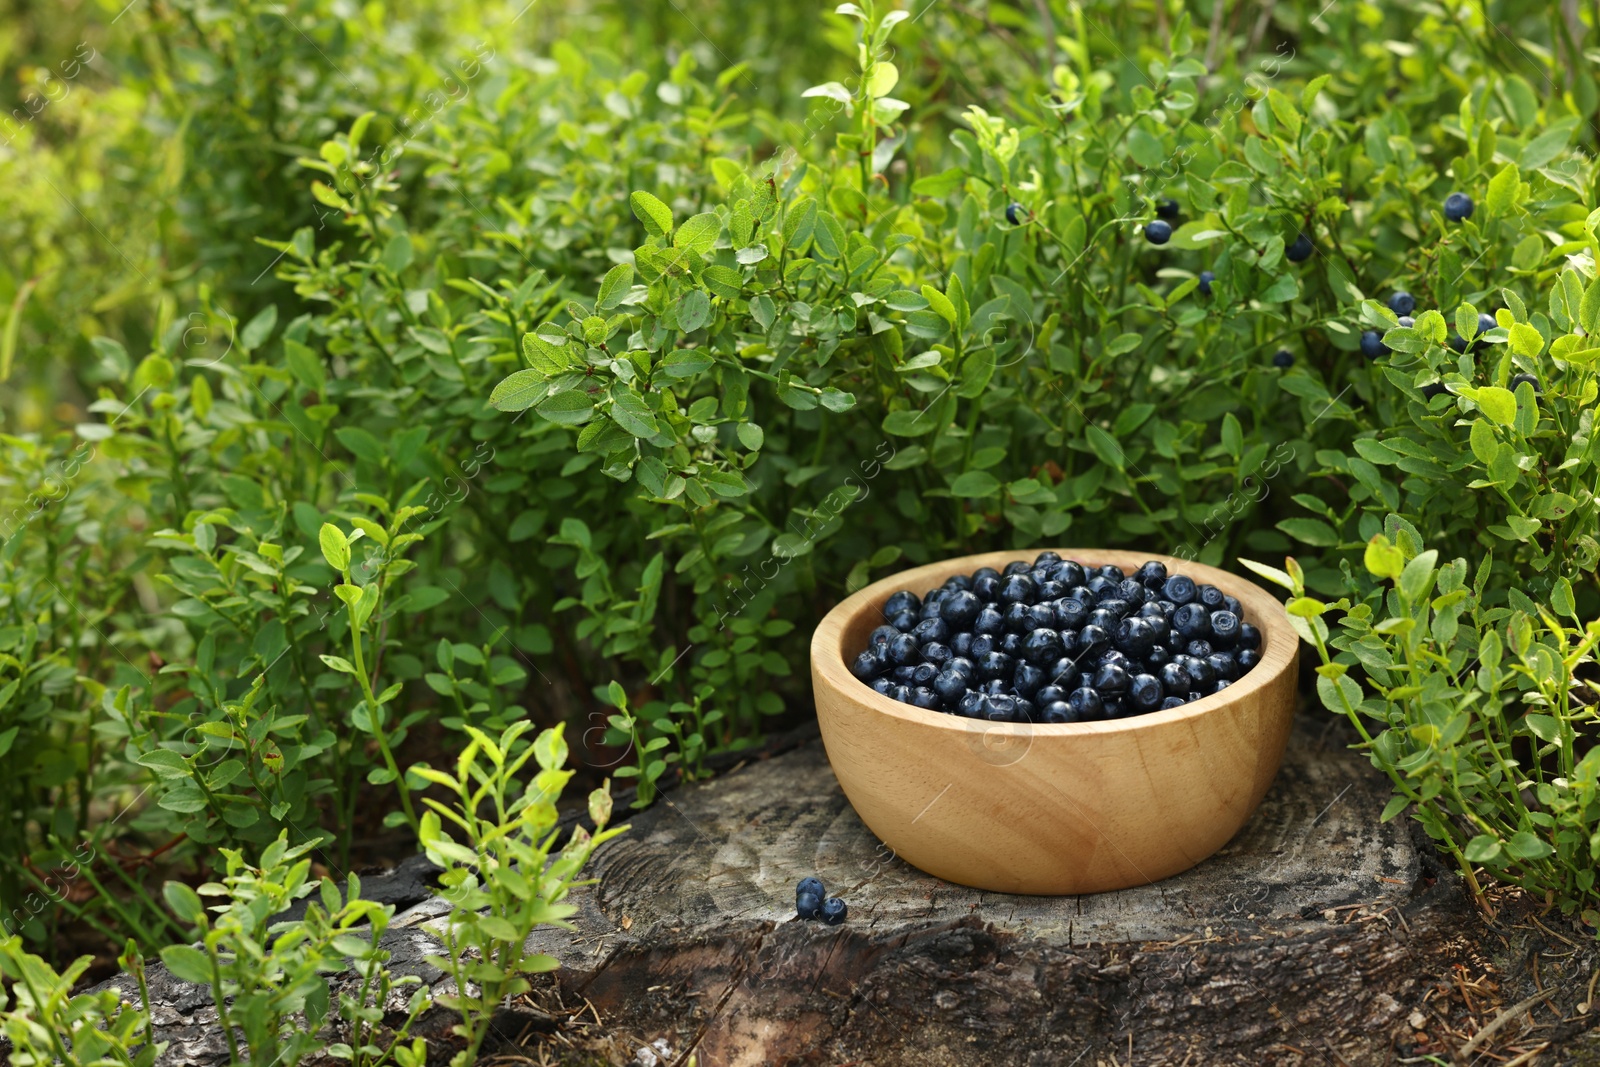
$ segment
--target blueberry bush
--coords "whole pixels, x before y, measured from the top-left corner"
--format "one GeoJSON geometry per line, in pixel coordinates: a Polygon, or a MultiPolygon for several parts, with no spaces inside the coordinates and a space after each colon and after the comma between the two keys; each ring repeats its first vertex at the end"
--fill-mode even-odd
{"type": "MultiPolygon", "coordinates": [[[[1242,569],[1285,583],[1296,623],[1318,652],[1320,702],[1355,721],[1397,799],[1473,882],[1510,881],[1595,925],[1600,808],[1595,792],[1596,470],[1597,185],[1592,13],[1497,4],[1451,13],[1423,5],[1276,5],[1238,26],[1201,4],[851,2],[827,11],[729,1],[687,18],[676,3],[367,5],[166,0],[117,13],[13,4],[0,60],[18,97],[0,149],[0,381],[0,879],[10,977],[90,952],[101,975],[130,936],[146,956],[191,940],[200,918],[147,885],[228,885],[230,858],[286,848],[339,881],[352,867],[424,845],[445,855],[438,806],[460,802],[462,757],[524,760],[542,731],[562,728],[583,786],[627,782],[635,804],[809,713],[805,648],[813,622],[844,594],[903,566],[985,549],[1117,545],[1242,569]]],[[[270,974],[223,978],[291,999],[270,974]]],[[[105,1031],[137,1046],[131,1014],[105,1031]]],[[[485,1008],[461,1003],[466,1042],[485,1008]]]]}

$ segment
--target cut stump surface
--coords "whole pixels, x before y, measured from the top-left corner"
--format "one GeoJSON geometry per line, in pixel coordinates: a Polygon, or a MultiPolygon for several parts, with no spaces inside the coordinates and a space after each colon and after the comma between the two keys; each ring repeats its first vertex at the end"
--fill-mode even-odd
{"type": "MultiPolygon", "coordinates": [[[[598,882],[575,892],[577,932],[540,931],[533,946],[563,963],[547,992],[601,1022],[582,1039],[545,1046],[540,1055],[583,1064],[652,1044],[639,1063],[718,1065],[871,1064],[876,1067],[978,1064],[1388,1063],[1429,1048],[1417,1014],[1451,977],[1510,951],[1486,947],[1486,929],[1452,873],[1443,871],[1408,819],[1379,823],[1389,785],[1325,723],[1299,719],[1274,786],[1247,825],[1222,851],[1191,870],[1156,884],[1088,897],[1025,897],[978,891],[939,881],[900,861],[865,828],[844,797],[815,738],[666,796],[596,855],[590,873],[598,882]],[[850,905],[841,927],[795,918],[794,883],[814,873],[850,905]]],[[[153,983],[161,1036],[174,1042],[165,1063],[213,1065],[226,1060],[208,993],[157,974],[153,983]]],[[[433,898],[403,910],[390,935],[405,968],[441,984],[422,926],[448,910],[433,898]]],[[[1548,1010],[1571,1021],[1598,956],[1592,942],[1544,969],[1543,989],[1571,971],[1548,1010]]],[[[553,1028],[549,1015],[507,1012],[507,1034],[553,1028]]],[[[448,1056],[447,1018],[427,1020],[441,1061],[448,1056]]],[[[1536,990],[1514,976],[1503,992],[1508,1003],[1536,990]]]]}

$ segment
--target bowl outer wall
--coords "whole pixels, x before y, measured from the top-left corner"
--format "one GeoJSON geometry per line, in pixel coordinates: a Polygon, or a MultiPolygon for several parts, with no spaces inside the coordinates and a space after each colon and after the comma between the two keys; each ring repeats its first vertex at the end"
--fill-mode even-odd
{"type": "Polygon", "coordinates": [[[1190,868],[1228,842],[1259,804],[1281,763],[1293,716],[1299,642],[1278,599],[1255,584],[1216,568],[1149,553],[1064,548],[1054,550],[1081,563],[1135,569],[1151,558],[1240,599],[1244,619],[1262,632],[1262,660],[1226,690],[1178,708],[1104,722],[1069,724],[990,723],[903,705],[871,690],[849,673],[846,659],[863,649],[890,593],[907,588],[922,595],[953,576],[1027,557],[1019,551],[971,555],[907,570],[867,586],[832,608],[813,634],[811,661],[818,720],[828,757],[843,790],[863,822],[902,859],[946,881],[994,891],[1046,895],[1098,892],[1146,884],[1190,868]]]}

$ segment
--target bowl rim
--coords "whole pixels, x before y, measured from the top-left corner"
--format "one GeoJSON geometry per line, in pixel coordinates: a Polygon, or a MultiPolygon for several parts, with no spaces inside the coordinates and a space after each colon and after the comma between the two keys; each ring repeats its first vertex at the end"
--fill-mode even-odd
{"type": "Polygon", "coordinates": [[[1117,549],[1039,548],[997,551],[950,558],[901,571],[866,586],[835,605],[815,627],[810,650],[814,684],[824,681],[844,696],[873,711],[913,724],[968,734],[975,729],[1027,728],[1031,736],[1086,736],[1124,733],[1184,723],[1223,709],[1272,685],[1296,661],[1300,637],[1292,628],[1283,603],[1253,581],[1215,567],[1157,553],[1143,553],[1117,549]],[[921,595],[954,573],[969,573],[986,565],[1000,569],[1006,563],[1030,558],[1044,551],[1055,551],[1067,560],[1087,564],[1097,559],[1124,568],[1131,560],[1160,562],[1202,584],[1211,584],[1234,596],[1258,618],[1263,641],[1261,661],[1242,678],[1221,691],[1172,709],[1154,711],[1117,719],[1080,723],[990,722],[903,704],[878,693],[849,672],[842,640],[847,624],[875,601],[901,589],[914,589],[921,595]]]}

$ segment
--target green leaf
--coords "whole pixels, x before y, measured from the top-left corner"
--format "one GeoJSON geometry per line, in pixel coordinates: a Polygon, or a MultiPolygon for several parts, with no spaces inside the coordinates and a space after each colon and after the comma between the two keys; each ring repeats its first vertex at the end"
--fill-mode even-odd
{"type": "Polygon", "coordinates": [[[213,978],[210,960],[206,954],[189,945],[174,945],[160,950],[160,958],[170,972],[181,980],[209,987],[213,978]]]}
{"type": "Polygon", "coordinates": [[[1280,520],[1276,527],[1304,544],[1320,547],[1332,547],[1340,544],[1340,537],[1331,525],[1321,520],[1303,517],[1280,520]]]}
{"type": "Polygon", "coordinates": [[[721,227],[721,219],[714,212],[705,212],[691,217],[684,222],[673,237],[674,246],[680,249],[691,250],[703,257],[708,257],[715,246],[721,227]]]}
{"type": "Polygon", "coordinates": [[[306,388],[319,393],[323,390],[326,380],[325,369],[321,359],[310,347],[286,337],[283,342],[285,361],[294,377],[306,388]]]}
{"type": "Polygon", "coordinates": [[[535,409],[539,415],[551,422],[562,425],[577,425],[587,421],[592,414],[593,406],[590,396],[581,389],[569,389],[555,394],[538,403],[535,409]]]}
{"type": "Polygon", "coordinates": [[[931,432],[938,428],[939,418],[931,416],[926,410],[901,410],[892,412],[883,419],[882,428],[886,433],[898,436],[911,437],[931,432]]]}
{"type": "Polygon", "coordinates": [[[628,264],[618,264],[608,271],[602,282],[596,302],[596,310],[607,310],[617,305],[628,292],[633,284],[634,268],[628,264]]]}
{"type": "Polygon", "coordinates": [[[319,543],[324,558],[332,569],[342,574],[348,569],[350,558],[349,544],[345,535],[334,524],[324,522],[319,531],[319,543]]]}
{"type": "MultiPolygon", "coordinates": [[[[685,293],[677,305],[676,311],[678,328],[687,334],[693,332],[704,326],[710,317],[711,309],[710,302],[705,292],[695,289],[685,293]]],[[[684,229],[689,228],[686,222],[684,229]]]]}
{"type": "Polygon", "coordinates": [[[1321,74],[1311,79],[1302,90],[1301,97],[1301,109],[1309,114],[1316,99],[1330,78],[1330,74],[1321,74]]]}
{"type": "Polygon", "coordinates": [[[634,213],[645,226],[650,235],[657,237],[668,234],[672,231],[674,222],[672,213],[668,206],[652,194],[642,191],[634,191],[630,197],[630,204],[634,213]]]}
{"type": "Polygon", "coordinates": [[[613,390],[613,403],[610,414],[615,422],[634,437],[647,439],[657,435],[659,428],[653,414],[641,397],[619,384],[613,390]]]}
{"type": "Polygon", "coordinates": [[[490,404],[498,410],[510,412],[522,411],[530,407],[546,394],[548,380],[545,374],[537,370],[526,369],[515,372],[498,383],[491,393],[490,404]]]}
{"type": "Polygon", "coordinates": [[[1478,390],[1475,400],[1486,415],[1501,425],[1510,426],[1514,423],[1517,410],[1515,396],[1508,390],[1500,387],[1490,386],[1478,390]]]}
{"type": "Polygon", "coordinates": [[[1001,483],[992,475],[985,471],[969,471],[959,476],[951,485],[951,491],[954,496],[974,498],[990,496],[998,490],[1001,483]]]}
{"type": "Polygon", "coordinates": [[[1500,842],[1492,836],[1480,834],[1474,837],[1466,844],[1463,853],[1469,862],[1475,864],[1491,864],[1500,857],[1502,851],[1500,842]]]}
{"type": "Polygon", "coordinates": [[[1098,426],[1091,424],[1086,427],[1086,440],[1092,452],[1104,463],[1120,471],[1124,469],[1125,457],[1122,448],[1115,438],[1098,426]]]}
{"type": "Polygon", "coordinates": [[[1369,541],[1364,553],[1364,563],[1369,573],[1381,578],[1398,579],[1405,565],[1403,553],[1380,534],[1375,536],[1369,541]]]}
{"type": "Polygon", "coordinates": [[[1529,831],[1523,829],[1504,842],[1504,848],[1507,854],[1516,859],[1524,860],[1541,859],[1552,855],[1555,849],[1548,843],[1529,831]]]}
{"type": "Polygon", "coordinates": [[[1274,116],[1288,131],[1291,140],[1298,138],[1302,124],[1301,117],[1287,97],[1276,89],[1268,88],[1267,99],[1274,116]]]}
{"type": "Polygon", "coordinates": [[[1544,348],[1544,337],[1536,328],[1528,324],[1519,322],[1513,324],[1508,331],[1508,345],[1515,354],[1536,358],[1544,348]]]}
{"type": "Polygon", "coordinates": [[[921,288],[922,295],[929,303],[933,310],[953,326],[957,323],[958,316],[955,305],[947,296],[932,285],[924,284],[921,288]]]}
{"type": "Polygon", "coordinates": [[[1489,218],[1498,218],[1508,213],[1518,203],[1519,179],[1519,171],[1516,163],[1507,163],[1489,182],[1485,203],[1486,213],[1489,218]]]}

